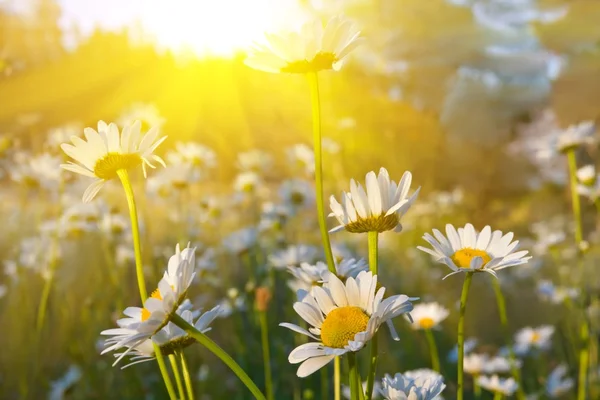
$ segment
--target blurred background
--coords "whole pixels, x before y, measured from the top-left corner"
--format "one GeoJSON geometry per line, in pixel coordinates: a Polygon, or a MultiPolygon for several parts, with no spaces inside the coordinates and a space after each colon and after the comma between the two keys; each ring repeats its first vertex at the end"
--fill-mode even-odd
{"type": "MultiPolygon", "coordinates": [[[[426,260],[412,251],[422,234],[447,222],[487,224],[528,237],[532,246],[554,231],[570,231],[562,217],[570,211],[565,159],[540,156],[548,134],[585,120],[597,121],[600,116],[600,2],[596,0],[305,0],[168,0],[0,0],[0,210],[2,221],[0,249],[5,271],[0,276],[0,318],[4,348],[0,353],[0,398],[45,398],[74,364],[84,374],[83,382],[57,393],[55,398],[164,398],[153,363],[121,371],[110,367],[110,356],[99,357],[96,345],[99,331],[112,327],[121,305],[136,304],[136,290],[120,293],[113,277],[102,272],[118,252],[122,257],[117,263],[130,263],[119,238],[97,239],[106,234],[102,227],[76,226],[89,234],[64,239],[57,258],[43,238],[44,224],[53,221],[52,232],[83,193],[70,172],[62,174],[72,189],[70,204],[58,197],[60,144],[101,120],[123,124],[137,119],[169,136],[158,153],[178,152],[177,142],[198,142],[209,152],[193,186],[173,198],[146,187],[150,200],[142,200],[150,276],[157,276],[175,242],[197,241],[202,251],[215,248],[235,229],[259,225],[264,217],[253,202],[270,200],[282,181],[293,176],[311,180],[311,172],[302,170],[304,144],[311,151],[311,124],[308,84],[302,76],[265,74],[243,65],[244,51],[266,31],[295,27],[307,19],[344,13],[360,26],[367,42],[353,53],[340,73],[320,73],[324,134],[330,145],[324,161],[326,196],[347,188],[348,180],[385,166],[397,181],[405,169],[413,172],[413,187],[422,186],[420,199],[401,236],[385,236],[387,263],[400,267],[384,269],[401,292],[441,301],[453,308],[458,285],[439,286],[439,276],[409,274],[416,264],[425,269],[426,260]],[[259,149],[258,160],[271,160],[252,201],[236,192],[244,192],[240,154],[259,149]],[[40,346],[34,332],[39,299],[56,258],[61,259],[52,291],[40,346]],[[32,172],[22,165],[47,156],[32,172]]],[[[524,280],[512,288],[521,296],[508,300],[515,328],[560,318],[535,297],[535,280],[524,280]],[[523,300],[537,311],[522,309],[523,300]]],[[[199,349],[201,355],[191,360],[206,398],[245,398],[233,382],[220,387],[217,377],[224,368],[199,349]]],[[[280,350],[280,399],[291,398],[286,382],[305,398],[319,398],[316,377],[298,383],[285,359],[292,335],[285,331],[280,350]]],[[[217,248],[216,266],[220,283],[212,286],[214,300],[230,289],[252,294],[251,278],[228,267],[242,262],[223,257],[217,248]]],[[[106,216],[127,215],[117,184],[94,211],[71,211],[80,219],[99,226],[106,216]]],[[[471,333],[501,346],[496,310],[475,305],[479,318],[471,318],[471,333]]],[[[261,344],[229,337],[248,330],[243,319],[223,321],[218,329],[225,348],[250,352],[261,344]]],[[[285,232],[284,244],[318,243],[313,210],[307,210],[308,221],[296,215],[295,226],[285,232]]],[[[418,367],[427,357],[422,337],[406,339],[401,364],[391,353],[383,356],[389,366],[418,367]]],[[[347,244],[359,255],[365,255],[366,245],[345,232],[333,238],[347,244]]],[[[595,231],[594,205],[584,202],[586,232],[595,231]]],[[[493,294],[483,286],[474,288],[473,298],[493,303],[493,294]]],[[[441,350],[449,351],[455,340],[452,322],[447,336],[441,336],[441,350]]],[[[125,287],[136,288],[131,268],[117,277],[125,287]]],[[[588,163],[598,159],[594,147],[579,155],[588,163]]],[[[261,244],[264,264],[272,246],[261,244]]],[[[143,180],[136,179],[137,190],[143,198],[143,180]]],[[[559,276],[558,270],[548,269],[545,277],[559,276]]],[[[261,363],[248,355],[247,366],[261,363]]]]}

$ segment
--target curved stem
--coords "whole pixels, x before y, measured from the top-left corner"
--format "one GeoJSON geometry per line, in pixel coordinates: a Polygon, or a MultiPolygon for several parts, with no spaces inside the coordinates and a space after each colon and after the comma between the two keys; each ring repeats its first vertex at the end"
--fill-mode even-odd
{"type": "Polygon", "coordinates": [[[178,367],[177,360],[174,354],[170,354],[168,357],[174,374],[178,392],[179,394],[179,399],[184,400],[185,400],[185,393],[182,381],[180,372],[178,367]]]}
{"type": "Polygon", "coordinates": [[[435,371],[439,373],[440,371],[440,364],[438,351],[437,347],[433,333],[431,329],[425,329],[425,335],[427,339],[431,356],[432,368],[435,371]]]}
{"type": "MultiPolygon", "coordinates": [[[[372,396],[374,385],[377,365],[378,353],[378,344],[377,333],[371,339],[369,372],[367,378],[367,382],[366,395],[369,400],[372,396]]],[[[368,234],[368,243],[369,265],[371,271],[374,275],[378,275],[378,232],[374,231],[370,231],[368,234]]]]}
{"type": "MultiPolygon", "coordinates": [[[[121,168],[117,173],[125,192],[128,205],[131,224],[133,242],[136,267],[136,273],[140,297],[143,304],[147,298],[147,294],[143,269],[143,262],[141,250],[141,242],[139,228],[137,209],[132,186],[129,177],[128,172],[121,168]]],[[[171,399],[176,399],[174,388],[164,361],[162,353],[158,345],[153,344],[156,357],[162,377],[168,392],[171,399]]]]}
{"type": "Polygon", "coordinates": [[[340,358],[341,357],[337,356],[334,359],[334,400],[340,400],[341,398],[341,392],[340,390],[341,386],[341,367],[340,358]]]}
{"type": "Polygon", "coordinates": [[[189,400],[194,400],[194,391],[186,359],[184,354],[181,349],[178,353],[182,369],[183,376],[186,388],[187,396],[189,400]]]}
{"type": "Polygon", "coordinates": [[[268,326],[267,315],[265,311],[258,311],[259,316],[261,333],[263,357],[265,380],[265,384],[266,396],[268,400],[272,400],[274,399],[272,379],[272,373],[270,357],[270,353],[268,331],[268,326]]]}
{"type": "Polygon", "coordinates": [[[147,292],[145,282],[141,249],[141,243],[139,229],[138,217],[136,204],[132,186],[127,171],[123,169],[119,169],[116,173],[120,179],[126,195],[130,216],[135,258],[137,281],[141,299],[143,304],[147,298],[147,292]]]}
{"type": "Polygon", "coordinates": [[[460,312],[458,326],[458,361],[457,365],[458,371],[458,375],[457,400],[463,400],[464,396],[464,374],[463,370],[464,356],[464,319],[469,290],[474,272],[467,272],[465,278],[462,289],[460,304],[460,312]]]}
{"type": "Polygon", "coordinates": [[[185,320],[175,313],[171,316],[171,321],[189,334],[193,338],[225,363],[238,377],[254,396],[257,400],[266,400],[265,397],[254,383],[249,377],[235,361],[235,360],[213,341],[194,327],[185,321],[185,320]]]}
{"type": "Polygon", "coordinates": [[[311,98],[312,117],[313,127],[313,140],[315,167],[315,182],[318,219],[325,256],[328,267],[331,273],[336,273],[336,269],[327,228],[324,206],[323,181],[322,154],[321,112],[320,107],[320,101],[318,80],[318,76],[316,72],[311,72],[307,74],[309,82],[311,98]]]}
{"type": "Polygon", "coordinates": [[[511,369],[511,373],[518,385],[516,396],[518,400],[525,400],[525,395],[522,386],[520,374],[519,370],[516,364],[516,358],[512,344],[508,322],[505,300],[499,280],[494,278],[492,279],[492,283],[494,290],[501,323],[505,337],[505,341],[509,354],[509,360],[511,369]]]}
{"type": "Polygon", "coordinates": [[[349,371],[349,382],[351,393],[351,400],[359,400],[359,396],[358,392],[363,388],[359,388],[358,373],[358,369],[356,360],[356,356],[353,352],[349,352],[347,355],[349,371]]]}

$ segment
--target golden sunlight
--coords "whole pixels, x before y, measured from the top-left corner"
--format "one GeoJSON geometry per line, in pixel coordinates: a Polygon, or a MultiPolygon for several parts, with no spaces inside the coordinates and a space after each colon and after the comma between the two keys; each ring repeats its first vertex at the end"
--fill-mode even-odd
{"type": "Polygon", "coordinates": [[[222,56],[231,56],[237,51],[246,48],[254,41],[260,39],[265,31],[272,31],[298,20],[298,16],[302,14],[296,0],[175,0],[167,2],[148,2],[141,18],[144,27],[157,43],[159,47],[177,51],[191,52],[199,56],[213,55],[222,56]]]}

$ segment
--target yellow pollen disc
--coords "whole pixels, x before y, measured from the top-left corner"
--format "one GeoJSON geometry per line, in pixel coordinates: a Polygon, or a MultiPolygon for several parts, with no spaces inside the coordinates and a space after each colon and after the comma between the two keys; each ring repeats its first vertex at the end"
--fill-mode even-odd
{"type": "Polygon", "coordinates": [[[533,343],[537,343],[541,339],[541,335],[537,332],[533,332],[531,338],[531,342],[533,343]]]}
{"type": "Polygon", "coordinates": [[[423,329],[431,329],[435,324],[434,320],[432,318],[426,317],[425,318],[421,318],[418,322],[419,326],[423,329]]]}
{"type": "Polygon", "coordinates": [[[326,317],[321,328],[321,338],[324,345],[334,348],[344,348],[351,339],[352,341],[357,333],[365,331],[370,317],[359,307],[351,306],[347,306],[332,310],[326,317]]]}
{"type": "Polygon", "coordinates": [[[459,250],[452,255],[451,258],[455,265],[461,268],[470,268],[470,264],[473,258],[477,257],[481,257],[483,260],[483,265],[487,264],[492,259],[485,251],[481,250],[474,249],[468,248],[463,249],[459,250]]]}
{"type": "Polygon", "coordinates": [[[337,57],[333,53],[327,52],[318,52],[312,60],[303,60],[291,62],[287,65],[281,69],[281,72],[292,73],[300,73],[317,72],[323,70],[328,70],[333,69],[333,64],[338,61],[337,57]]]}
{"type": "Polygon", "coordinates": [[[141,315],[141,321],[146,321],[149,317],[150,319],[151,314],[146,308],[142,308],[141,315]]]}
{"type": "Polygon", "coordinates": [[[142,159],[138,154],[132,153],[125,154],[115,153],[107,153],[102,159],[98,159],[94,167],[94,174],[99,178],[106,180],[112,179],[117,176],[117,171],[121,169],[128,170],[137,167],[142,163],[142,159]]]}
{"type": "Polygon", "coordinates": [[[151,297],[160,300],[162,300],[162,297],[160,292],[159,289],[155,289],[151,294],[150,298],[151,297]]]}

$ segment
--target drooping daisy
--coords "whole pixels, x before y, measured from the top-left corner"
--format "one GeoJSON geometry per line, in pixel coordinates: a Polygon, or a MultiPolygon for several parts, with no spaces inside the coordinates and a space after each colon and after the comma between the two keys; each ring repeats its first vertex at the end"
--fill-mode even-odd
{"type": "Polygon", "coordinates": [[[455,229],[451,224],[446,224],[447,239],[437,228],[433,230],[433,236],[427,233],[423,237],[434,249],[418,246],[419,249],[433,256],[435,261],[445,264],[454,271],[443,278],[462,272],[488,272],[497,278],[496,271],[506,268],[526,263],[531,257],[526,257],[529,251],[516,251],[520,241],[512,241],[514,234],[510,232],[504,235],[500,230],[492,231],[488,225],[480,232],[476,232],[472,224],[466,224],[464,228],[455,229]]]}
{"type": "Polygon", "coordinates": [[[415,378],[408,377],[397,372],[393,377],[388,374],[384,376],[380,390],[381,395],[387,400],[434,400],[440,395],[446,386],[443,382],[443,378],[423,375],[415,378]]]}
{"type": "Polygon", "coordinates": [[[554,368],[548,377],[546,381],[545,388],[546,394],[551,398],[559,398],[570,391],[574,386],[574,380],[571,378],[564,378],[567,373],[567,366],[563,364],[554,368]]]}
{"type": "Polygon", "coordinates": [[[334,16],[324,28],[320,20],[304,23],[299,32],[265,33],[266,44],[255,43],[248,56],[245,60],[245,64],[252,68],[272,73],[306,73],[332,69],[337,70],[341,68],[344,57],[360,43],[360,33],[354,23],[341,16],[334,16]]]}
{"type": "Polygon", "coordinates": [[[595,124],[591,121],[586,121],[576,124],[570,126],[559,134],[556,143],[557,150],[564,153],[576,148],[581,145],[586,144],[593,143],[594,139],[593,136],[595,132],[595,124]]]}
{"type": "Polygon", "coordinates": [[[448,310],[436,302],[429,303],[422,303],[415,305],[413,311],[410,313],[413,320],[411,327],[416,330],[421,329],[429,329],[436,328],[440,322],[447,318],[449,314],[448,310]]]}
{"type": "Polygon", "coordinates": [[[506,396],[511,396],[515,393],[518,388],[517,382],[512,378],[499,378],[496,374],[490,377],[483,375],[477,378],[478,385],[487,390],[496,393],[500,393],[506,396]]]}
{"type": "Polygon", "coordinates": [[[310,337],[316,341],[300,345],[289,354],[288,361],[293,364],[301,363],[296,374],[300,377],[306,377],[330,362],[336,356],[340,356],[348,352],[358,352],[372,338],[382,324],[402,314],[409,313],[413,307],[411,301],[416,300],[405,295],[396,295],[383,299],[385,288],[381,287],[376,293],[377,277],[370,272],[361,272],[356,279],[348,278],[345,285],[341,280],[332,274],[326,287],[316,286],[303,297],[302,301],[294,303],[294,310],[311,326],[308,330],[293,324],[283,322],[279,325],[310,337]]]}
{"type": "Polygon", "coordinates": [[[398,231],[402,229],[400,222],[401,217],[406,213],[416,199],[420,190],[420,187],[409,198],[408,195],[413,175],[408,171],[403,174],[402,178],[398,184],[390,178],[388,172],[385,168],[381,168],[378,176],[372,171],[366,175],[366,192],[363,186],[352,179],[350,183],[350,193],[343,192],[341,205],[332,195],[330,199],[330,205],[332,212],[329,216],[334,216],[341,224],[330,231],[334,232],[345,228],[348,232],[361,233],[372,231],[381,232],[392,230],[398,231]]]}
{"type": "Polygon", "coordinates": [[[555,329],[553,326],[548,325],[544,325],[536,328],[528,327],[519,330],[515,335],[515,344],[514,349],[516,354],[523,355],[532,350],[547,350],[551,344],[551,339],[555,329]]]}
{"type": "Polygon", "coordinates": [[[70,162],[60,165],[64,169],[97,179],[84,191],[83,202],[89,202],[94,198],[106,181],[116,178],[118,170],[128,170],[141,166],[146,177],[146,166],[154,168],[153,161],[165,166],[164,161],[153,152],[167,137],[158,138],[159,132],[157,127],[153,127],[144,135],[140,134],[141,124],[138,120],[131,125],[125,125],[121,133],[115,123],[108,125],[102,120],[98,124],[98,131],[91,128],[84,128],[85,140],[75,136],[71,137],[72,144],[62,144],[61,147],[66,154],[78,163],[70,162]]]}

